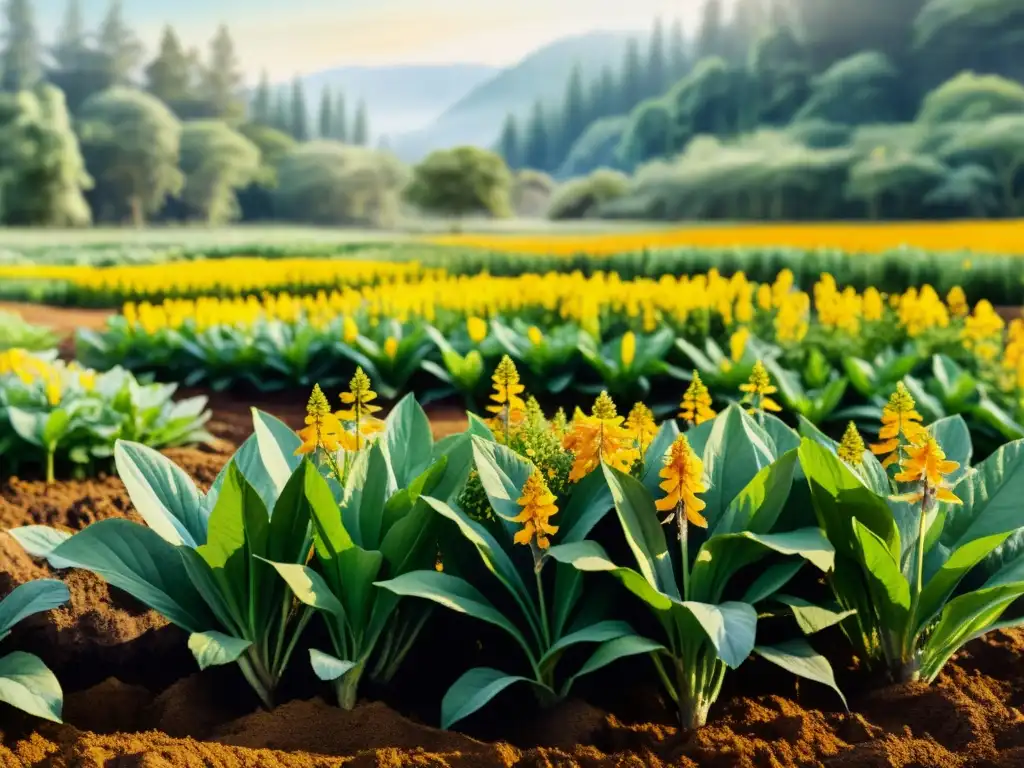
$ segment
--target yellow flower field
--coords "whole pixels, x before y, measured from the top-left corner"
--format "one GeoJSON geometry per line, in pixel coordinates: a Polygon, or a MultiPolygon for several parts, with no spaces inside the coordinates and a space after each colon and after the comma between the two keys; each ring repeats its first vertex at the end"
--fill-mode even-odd
{"type": "Polygon", "coordinates": [[[605,255],[648,248],[701,247],[789,247],[805,249],[836,248],[852,253],[877,253],[905,246],[934,251],[972,251],[976,253],[1024,255],[1024,221],[1020,220],[990,221],[883,223],[852,223],[756,225],[744,224],[602,234],[534,234],[512,235],[471,233],[429,238],[430,243],[438,245],[472,247],[513,253],[574,255],[580,253],[605,255]]]}

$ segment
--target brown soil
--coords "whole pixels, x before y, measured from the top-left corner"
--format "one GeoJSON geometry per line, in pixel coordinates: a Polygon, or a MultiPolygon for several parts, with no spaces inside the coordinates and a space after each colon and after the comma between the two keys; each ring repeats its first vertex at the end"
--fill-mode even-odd
{"type": "MultiPolygon", "coordinates": [[[[69,606],[25,621],[5,645],[37,652],[54,668],[66,690],[65,725],[42,723],[0,706],[0,768],[31,766],[54,768],[201,768],[308,768],[314,766],[522,766],[772,768],[787,766],[834,766],[844,768],[1010,768],[1024,763],[1024,632],[1001,632],[972,644],[934,685],[889,686],[869,691],[854,669],[840,663],[839,674],[855,714],[842,713],[828,690],[782,675],[765,662],[753,661],[730,680],[709,726],[686,738],[677,733],[660,691],[636,683],[651,678],[645,662],[625,663],[579,692],[592,704],[576,699],[541,715],[529,699],[510,693],[467,722],[465,734],[433,729],[442,690],[479,654],[479,624],[438,611],[392,690],[373,691],[352,713],[338,709],[296,661],[296,682],[273,712],[263,712],[233,666],[197,672],[181,631],[89,573],[55,574],[67,582],[72,595],[69,606]]],[[[13,479],[0,487],[0,530],[31,522],[77,530],[99,519],[135,515],[118,479],[108,477],[47,487],[39,482],[13,479]]],[[[213,448],[172,450],[172,457],[203,483],[210,482],[237,441],[248,435],[248,404],[217,397],[212,429],[222,442],[213,448]]],[[[0,533],[0,596],[25,580],[54,574],[25,555],[10,537],[0,533]]],[[[294,425],[302,418],[302,407],[257,403],[294,425]]]]}

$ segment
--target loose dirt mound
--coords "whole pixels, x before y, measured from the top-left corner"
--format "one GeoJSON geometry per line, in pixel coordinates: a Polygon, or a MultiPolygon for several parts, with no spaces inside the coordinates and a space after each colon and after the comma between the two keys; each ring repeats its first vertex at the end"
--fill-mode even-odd
{"type": "MultiPolygon", "coordinates": [[[[686,738],[677,733],[660,691],[635,682],[651,678],[644,659],[613,666],[599,684],[580,690],[601,708],[575,700],[541,714],[527,694],[512,690],[465,723],[468,735],[437,731],[439,697],[468,664],[500,651],[478,648],[479,627],[463,617],[439,610],[393,688],[368,691],[370,699],[350,713],[337,708],[303,664],[305,652],[297,652],[290,686],[273,712],[264,712],[234,667],[217,667],[198,674],[181,632],[122,593],[87,573],[61,573],[73,596],[68,607],[29,619],[4,646],[38,652],[58,673],[66,690],[65,725],[44,724],[0,707],[0,766],[61,768],[282,767],[339,766],[535,766],[575,768],[666,766],[717,768],[778,768],[782,766],[838,766],[842,768],[1005,768],[1024,765],[1024,632],[1003,632],[969,646],[934,686],[912,685],[858,691],[864,679],[852,669],[838,669],[855,715],[842,713],[833,694],[819,686],[801,683],[756,659],[731,679],[709,726],[686,738]]],[[[0,528],[41,522],[75,531],[105,517],[135,515],[116,477],[47,486],[15,479],[0,488],[0,528]]],[[[220,408],[212,428],[225,443],[213,449],[173,451],[173,458],[205,484],[211,482],[234,444],[247,435],[248,407],[220,408]]],[[[0,534],[0,596],[25,580],[52,575],[47,567],[28,558],[9,536],[0,534]]],[[[301,420],[301,407],[283,415],[290,424],[301,420]]]]}

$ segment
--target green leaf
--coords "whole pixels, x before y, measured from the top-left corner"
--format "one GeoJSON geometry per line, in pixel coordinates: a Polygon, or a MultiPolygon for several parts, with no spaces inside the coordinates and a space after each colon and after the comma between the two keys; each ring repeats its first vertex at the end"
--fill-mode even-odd
{"type": "MultiPolygon", "coordinates": [[[[301,440],[295,432],[276,417],[252,407],[253,427],[260,459],[267,474],[273,483],[277,494],[281,493],[294,472],[299,466],[303,458],[295,453],[301,444],[301,440]]],[[[273,503],[267,503],[268,508],[272,507],[273,503]]]]}
{"type": "Polygon", "coordinates": [[[608,620],[595,623],[564,636],[551,645],[541,658],[538,665],[542,667],[557,660],[564,650],[576,644],[585,643],[598,643],[624,636],[633,634],[633,630],[625,621],[608,620]]]}
{"type": "Polygon", "coordinates": [[[306,473],[320,473],[310,460],[302,460],[296,467],[282,489],[271,515],[269,532],[266,542],[266,559],[281,562],[305,562],[309,554],[310,542],[310,505],[305,493],[306,473]]]}
{"type": "MultiPolygon", "coordinates": [[[[679,434],[679,430],[674,418],[666,421],[661,425],[647,450],[643,460],[643,470],[642,481],[644,485],[653,496],[657,493],[661,479],[659,474],[664,465],[664,459],[674,441],[679,434]]],[[[580,485],[588,478],[584,478],[580,485]]],[[[611,504],[609,500],[609,509],[611,504]]]]}
{"type": "Polygon", "coordinates": [[[0,700],[31,715],[55,722],[61,723],[63,697],[61,687],[56,677],[46,666],[42,660],[30,653],[17,651],[0,658],[0,700]]]}
{"type": "Polygon", "coordinates": [[[775,460],[775,448],[770,437],[755,421],[738,406],[732,405],[717,417],[703,452],[704,471],[708,481],[708,490],[701,496],[707,505],[704,515],[713,529],[733,501],[762,469],[770,465],[775,460]]]}
{"type": "Polygon", "coordinates": [[[867,398],[872,397],[877,394],[878,386],[874,369],[867,361],[851,356],[845,356],[842,361],[845,373],[859,394],[867,398]]]}
{"type": "Polygon", "coordinates": [[[0,603],[0,641],[4,638],[17,623],[28,616],[38,613],[45,612],[62,605],[70,599],[70,593],[62,581],[54,579],[38,579],[16,586],[0,603]]]}
{"type": "Polygon", "coordinates": [[[386,421],[387,429],[385,436],[388,452],[398,488],[407,488],[415,478],[424,472],[430,463],[433,449],[433,438],[428,418],[416,400],[414,395],[410,393],[403,398],[389,414],[386,421]]]}
{"type": "Polygon", "coordinates": [[[622,658],[665,650],[662,644],[637,635],[630,634],[609,640],[601,644],[574,675],[567,679],[561,690],[561,697],[567,696],[573,684],[580,678],[596,671],[622,658]]]}
{"type": "MultiPolygon", "coordinates": [[[[520,456],[508,447],[474,437],[472,442],[474,462],[482,484],[494,511],[506,524],[521,511],[517,501],[526,482],[534,470],[533,464],[528,460],[520,456]]],[[[511,526],[517,528],[516,523],[511,526]]]]}
{"type": "Polygon", "coordinates": [[[942,418],[928,426],[928,430],[936,440],[942,448],[948,460],[956,461],[960,466],[956,471],[947,476],[947,482],[951,485],[955,485],[969,471],[973,450],[971,437],[967,422],[959,415],[942,418]]]}
{"type": "Polygon", "coordinates": [[[10,536],[16,540],[26,553],[35,558],[46,559],[52,568],[59,570],[74,566],[53,559],[52,553],[55,548],[71,537],[71,533],[40,525],[32,525],[6,531],[10,536]]]}
{"type": "Polygon", "coordinates": [[[711,530],[711,535],[748,531],[765,534],[773,528],[789,498],[795,473],[798,467],[798,455],[796,450],[791,450],[759,471],[741,491],[735,496],[711,530]]]}
{"type": "Polygon", "coordinates": [[[503,629],[516,640],[529,655],[529,647],[520,631],[473,586],[461,578],[436,571],[414,571],[387,581],[377,582],[375,586],[382,588],[401,596],[425,598],[457,612],[469,615],[503,629]]]}
{"type": "Polygon", "coordinates": [[[136,510],[151,529],[171,544],[182,544],[194,548],[205,543],[207,536],[208,515],[199,492],[190,477],[162,454],[141,444],[118,440],[115,444],[114,455],[117,471],[136,510]]]}
{"type": "Polygon", "coordinates": [[[1018,440],[1004,445],[962,478],[952,491],[963,501],[962,505],[942,505],[946,515],[946,523],[939,542],[949,550],[954,550],[973,540],[1019,528],[1021,524],[1020,510],[1021,500],[1024,496],[1024,441],[1018,440]]]}
{"type": "Polygon", "coordinates": [[[639,571],[649,584],[664,595],[678,599],[680,594],[667,546],[664,531],[659,521],[653,498],[638,480],[602,463],[602,467],[626,540],[636,560],[639,571]]]}
{"type": "Polygon", "coordinates": [[[735,669],[749,656],[754,647],[756,634],[757,612],[751,605],[740,602],[727,602],[715,605],[693,601],[686,601],[681,605],[698,623],[715,649],[717,656],[728,666],[735,669]]]}
{"type": "Polygon", "coordinates": [[[788,583],[803,566],[805,561],[794,559],[774,564],[763,570],[747,590],[743,597],[742,601],[753,605],[771,596],[788,583]]]}
{"type": "Polygon", "coordinates": [[[859,545],[859,560],[868,583],[876,611],[881,621],[882,629],[902,635],[908,625],[910,605],[910,587],[891,551],[883,540],[855,518],[852,522],[855,537],[859,545]]]}
{"type": "Polygon", "coordinates": [[[584,572],[607,572],[614,576],[632,593],[643,600],[652,608],[658,611],[668,611],[675,605],[681,605],[678,595],[673,598],[662,593],[641,574],[631,569],[617,566],[609,559],[607,554],[599,544],[590,540],[552,547],[547,552],[547,556],[559,562],[566,563],[584,572]]]}
{"type": "Polygon", "coordinates": [[[467,431],[471,437],[479,437],[486,440],[494,441],[494,434],[488,425],[478,416],[472,413],[467,413],[469,426],[467,431]]]}
{"type": "Polygon", "coordinates": [[[763,414],[765,432],[771,437],[775,447],[775,455],[780,456],[799,447],[800,441],[800,435],[788,425],[776,416],[767,412],[763,414]]]}
{"type": "Polygon", "coordinates": [[[218,631],[209,631],[200,633],[193,633],[189,636],[188,647],[198,664],[201,671],[213,666],[223,665],[235,662],[252,645],[250,641],[230,636],[218,631]]]}
{"type": "Polygon", "coordinates": [[[71,421],[70,414],[65,409],[55,409],[49,413],[43,424],[41,436],[43,444],[51,449],[55,449],[66,435],[71,421]]]}
{"type": "Polygon", "coordinates": [[[305,565],[294,563],[281,563],[267,561],[277,572],[286,583],[298,600],[304,604],[318,610],[323,611],[341,620],[345,620],[345,611],[341,603],[320,574],[305,565]]]}
{"type": "Polygon", "coordinates": [[[341,510],[343,524],[357,545],[367,550],[379,549],[382,538],[383,515],[388,489],[388,479],[387,460],[379,443],[374,443],[356,462],[348,481],[347,496],[341,510]]]}
{"type": "Polygon", "coordinates": [[[190,632],[200,632],[216,624],[203,598],[191,581],[177,549],[150,529],[123,519],[112,518],[91,524],[57,547],[51,555],[72,565],[95,573],[112,585],[128,593],[175,624],[190,632]]]}
{"type": "Polygon", "coordinates": [[[596,525],[614,506],[612,496],[602,472],[591,472],[576,484],[565,507],[558,516],[559,532],[556,537],[560,543],[571,543],[584,540],[596,525]]]}
{"type": "Polygon", "coordinates": [[[776,594],[773,599],[791,609],[795,620],[803,633],[807,635],[814,634],[837,624],[857,612],[853,610],[835,610],[827,607],[816,605],[800,597],[782,594],[776,594]]]}
{"type": "Polygon", "coordinates": [[[827,659],[819,654],[804,639],[795,639],[772,646],[756,646],[753,650],[757,655],[798,676],[826,685],[835,691],[842,701],[845,709],[849,709],[845,697],[836,682],[832,668],[827,659]]]}
{"type": "Polygon", "coordinates": [[[364,628],[369,624],[377,592],[374,587],[375,582],[380,578],[384,560],[382,553],[374,550],[368,551],[355,546],[338,554],[338,564],[340,575],[340,591],[336,593],[344,605],[351,625],[355,628],[364,628]]]}
{"type": "Polygon", "coordinates": [[[496,696],[513,684],[521,682],[539,686],[535,681],[519,676],[512,676],[495,669],[481,667],[472,669],[463,674],[449,689],[442,700],[441,728],[447,730],[456,722],[465,718],[482,708],[496,696]]]}
{"type": "Polygon", "coordinates": [[[357,662],[342,660],[316,649],[310,649],[309,654],[311,666],[318,679],[327,682],[332,682],[340,678],[357,666],[357,662]]]}

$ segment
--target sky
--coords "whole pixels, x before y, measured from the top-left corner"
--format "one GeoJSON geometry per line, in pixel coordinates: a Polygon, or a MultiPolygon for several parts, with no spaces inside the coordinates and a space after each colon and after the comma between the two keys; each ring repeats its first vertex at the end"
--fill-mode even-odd
{"type": "MultiPolygon", "coordinates": [[[[205,50],[219,23],[229,24],[245,74],[253,80],[264,67],[275,80],[341,66],[405,64],[477,63],[504,66],[514,63],[535,49],[561,37],[597,30],[647,30],[658,14],[667,19],[679,17],[693,30],[702,4],[694,0],[173,0],[122,0],[126,20],[138,33],[149,55],[155,50],[163,24],[172,23],[185,43],[205,50]]],[[[34,0],[39,27],[45,42],[52,39],[60,23],[67,0],[34,0]]],[[[105,12],[106,0],[80,0],[89,26],[94,28],[105,12]]]]}

